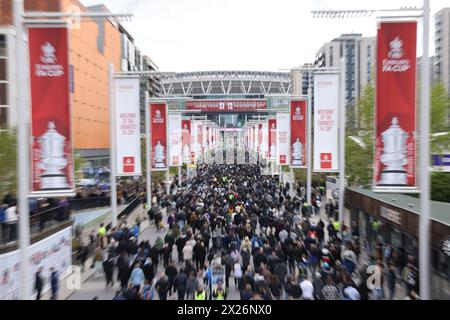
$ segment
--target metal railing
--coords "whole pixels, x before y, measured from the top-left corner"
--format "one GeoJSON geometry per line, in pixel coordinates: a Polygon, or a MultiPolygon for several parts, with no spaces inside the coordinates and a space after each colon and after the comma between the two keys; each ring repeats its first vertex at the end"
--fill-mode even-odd
{"type": "MultiPolygon", "coordinates": [[[[68,204],[66,205],[61,205],[30,215],[30,235],[33,236],[41,233],[49,229],[66,223],[71,220],[71,214],[70,205],[68,204]]],[[[0,245],[5,245],[17,241],[18,237],[18,220],[14,223],[4,223],[0,225],[0,245]]]]}
{"type": "Polygon", "coordinates": [[[72,211],[80,211],[90,209],[110,206],[110,201],[111,201],[109,196],[104,196],[102,197],[95,197],[79,198],[71,199],[69,200],[70,206],[72,211]]]}

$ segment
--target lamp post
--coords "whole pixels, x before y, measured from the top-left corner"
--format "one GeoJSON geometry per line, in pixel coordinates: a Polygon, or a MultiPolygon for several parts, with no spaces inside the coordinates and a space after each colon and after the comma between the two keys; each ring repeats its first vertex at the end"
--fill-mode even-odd
{"type": "Polygon", "coordinates": [[[409,7],[404,7],[397,9],[350,10],[315,10],[311,12],[314,18],[332,18],[370,17],[377,12],[391,12],[389,13],[401,12],[399,18],[410,17],[422,18],[423,24],[423,48],[421,78],[421,97],[420,132],[421,136],[420,151],[420,213],[419,236],[419,264],[420,272],[419,276],[420,292],[420,297],[424,300],[429,300],[431,296],[430,283],[431,285],[430,268],[430,223],[429,219],[430,205],[430,179],[429,175],[430,157],[429,135],[430,127],[430,88],[429,65],[429,39],[430,17],[430,0],[423,0],[423,8],[409,7]]]}

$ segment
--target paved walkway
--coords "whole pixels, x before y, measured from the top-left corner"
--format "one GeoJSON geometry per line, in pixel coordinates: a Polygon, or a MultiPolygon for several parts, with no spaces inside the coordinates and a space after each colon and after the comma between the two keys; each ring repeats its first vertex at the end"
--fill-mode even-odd
{"type": "MultiPolygon", "coordinates": [[[[86,225],[95,220],[110,213],[112,208],[108,207],[103,207],[105,208],[98,208],[86,210],[75,212],[74,211],[72,215],[72,219],[74,222],[74,226],[81,225],[86,225]]],[[[122,205],[118,206],[118,212],[120,212],[128,206],[126,205],[122,205]]]]}
{"type": "MultiPolygon", "coordinates": [[[[115,293],[119,288],[119,284],[117,281],[113,288],[105,288],[105,281],[103,276],[95,280],[93,269],[88,269],[83,277],[84,282],[81,289],[66,295],[66,298],[70,300],[91,300],[95,298],[99,300],[110,300],[114,297],[115,293]]],[[[139,242],[146,240],[149,240],[152,245],[158,237],[164,238],[168,229],[157,231],[153,225],[149,227],[149,220],[144,220],[141,226],[142,231],[139,237],[139,242]]],[[[228,300],[239,300],[239,292],[234,284],[234,279],[230,277],[230,286],[228,294],[228,300]]],[[[395,300],[402,300],[405,296],[405,291],[402,285],[397,285],[395,300]]],[[[319,216],[313,216],[311,220],[317,223],[320,217],[323,221],[327,221],[327,217],[323,208],[322,209],[319,216]]],[[[174,246],[172,255],[174,262],[178,265],[177,253],[176,246],[174,246]]],[[[159,275],[164,269],[162,265],[162,261],[160,261],[156,275],[159,275]]],[[[176,295],[167,298],[170,300],[177,300],[176,295]]],[[[328,240],[328,234],[326,230],[325,235],[325,239],[328,240]]],[[[85,264],[89,267],[91,260],[85,264]]],[[[114,279],[117,279],[117,274],[115,272],[114,279]]],[[[361,260],[365,260],[364,255],[363,254],[361,260]]],[[[142,210],[142,208],[138,208],[137,210],[142,210]]],[[[387,290],[384,291],[387,295],[387,290]]]]}

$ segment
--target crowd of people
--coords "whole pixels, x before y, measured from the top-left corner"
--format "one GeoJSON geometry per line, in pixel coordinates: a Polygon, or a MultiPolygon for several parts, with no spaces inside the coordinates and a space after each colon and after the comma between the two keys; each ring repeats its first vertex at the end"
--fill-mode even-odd
{"type": "Polygon", "coordinates": [[[343,300],[391,299],[395,297],[397,284],[404,283],[408,299],[417,299],[417,271],[411,258],[401,271],[389,254],[389,247],[376,248],[374,255],[370,254],[364,259],[357,233],[358,227],[343,227],[342,238],[339,232],[341,226],[332,213],[325,217],[320,215],[320,189],[313,197],[319,210],[309,210],[305,203],[305,190],[294,190],[292,197],[289,183],[280,183],[277,177],[262,175],[260,165],[198,165],[196,174],[169,194],[161,193],[155,195],[151,208],[147,208],[149,217],[160,236],[151,244],[149,240],[138,241],[139,225],[113,229],[108,232],[100,227],[94,257],[97,277],[104,274],[107,288],[113,286],[116,280],[121,284],[114,300],[156,300],[177,299],[181,300],[230,299],[255,300],[343,300]],[[368,285],[369,275],[368,268],[372,264],[379,273],[379,285],[375,280],[375,286],[368,285]],[[223,278],[215,279],[213,274],[216,267],[223,270],[223,278]]]}

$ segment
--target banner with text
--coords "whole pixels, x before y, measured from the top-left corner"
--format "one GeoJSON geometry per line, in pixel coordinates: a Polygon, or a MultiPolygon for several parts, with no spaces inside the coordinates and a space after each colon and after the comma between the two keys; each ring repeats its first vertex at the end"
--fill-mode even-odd
{"type": "Polygon", "coordinates": [[[45,27],[33,26],[28,29],[31,100],[31,174],[32,178],[31,189],[32,194],[69,194],[74,192],[73,151],[72,147],[71,126],[70,96],[69,83],[68,31],[66,27],[45,27]]]}
{"type": "Polygon", "coordinates": [[[141,167],[141,152],[140,129],[140,82],[138,78],[114,78],[115,90],[116,136],[116,162],[117,166],[116,171],[117,176],[137,176],[142,174],[141,167]]]}
{"type": "Polygon", "coordinates": [[[275,161],[277,157],[277,120],[275,119],[269,119],[268,122],[268,134],[269,152],[269,156],[271,161],[275,161]]]}
{"type": "Polygon", "coordinates": [[[186,110],[192,111],[193,110],[197,111],[210,112],[255,112],[259,110],[267,108],[267,104],[266,100],[198,100],[194,101],[186,101],[186,110]]]}
{"type": "Polygon", "coordinates": [[[151,152],[152,157],[151,162],[153,171],[164,171],[168,169],[168,162],[167,158],[168,154],[167,149],[168,149],[167,140],[167,105],[164,103],[151,103],[150,106],[151,139],[152,153],[151,152]]]}
{"type": "Polygon", "coordinates": [[[189,120],[182,120],[182,147],[183,163],[190,164],[195,161],[195,153],[191,151],[193,150],[191,141],[191,121],[189,120]]]}
{"type": "Polygon", "coordinates": [[[278,153],[277,161],[277,165],[288,165],[290,161],[290,141],[289,137],[290,133],[290,113],[277,113],[277,155],[278,153]]]}
{"type": "Polygon", "coordinates": [[[269,155],[268,150],[268,136],[269,138],[268,129],[268,125],[267,120],[266,122],[262,124],[262,138],[263,136],[262,143],[262,153],[264,158],[267,159],[269,155]]]}
{"type": "Polygon", "coordinates": [[[376,89],[375,134],[376,140],[374,166],[374,190],[397,192],[407,189],[417,191],[416,162],[416,57],[417,33],[417,21],[411,21],[393,22],[380,22],[378,29],[377,48],[377,85],[376,89]]]}
{"type": "Polygon", "coordinates": [[[339,97],[339,74],[316,74],[314,78],[314,171],[319,172],[337,172],[339,169],[338,154],[338,119],[339,97]]]}
{"type": "Polygon", "coordinates": [[[168,118],[169,118],[168,124],[169,128],[169,166],[182,166],[182,114],[169,114],[168,118]]]}
{"type": "Polygon", "coordinates": [[[304,168],[306,165],[307,134],[307,101],[303,100],[297,101],[291,101],[291,159],[290,168],[304,168]]]}

